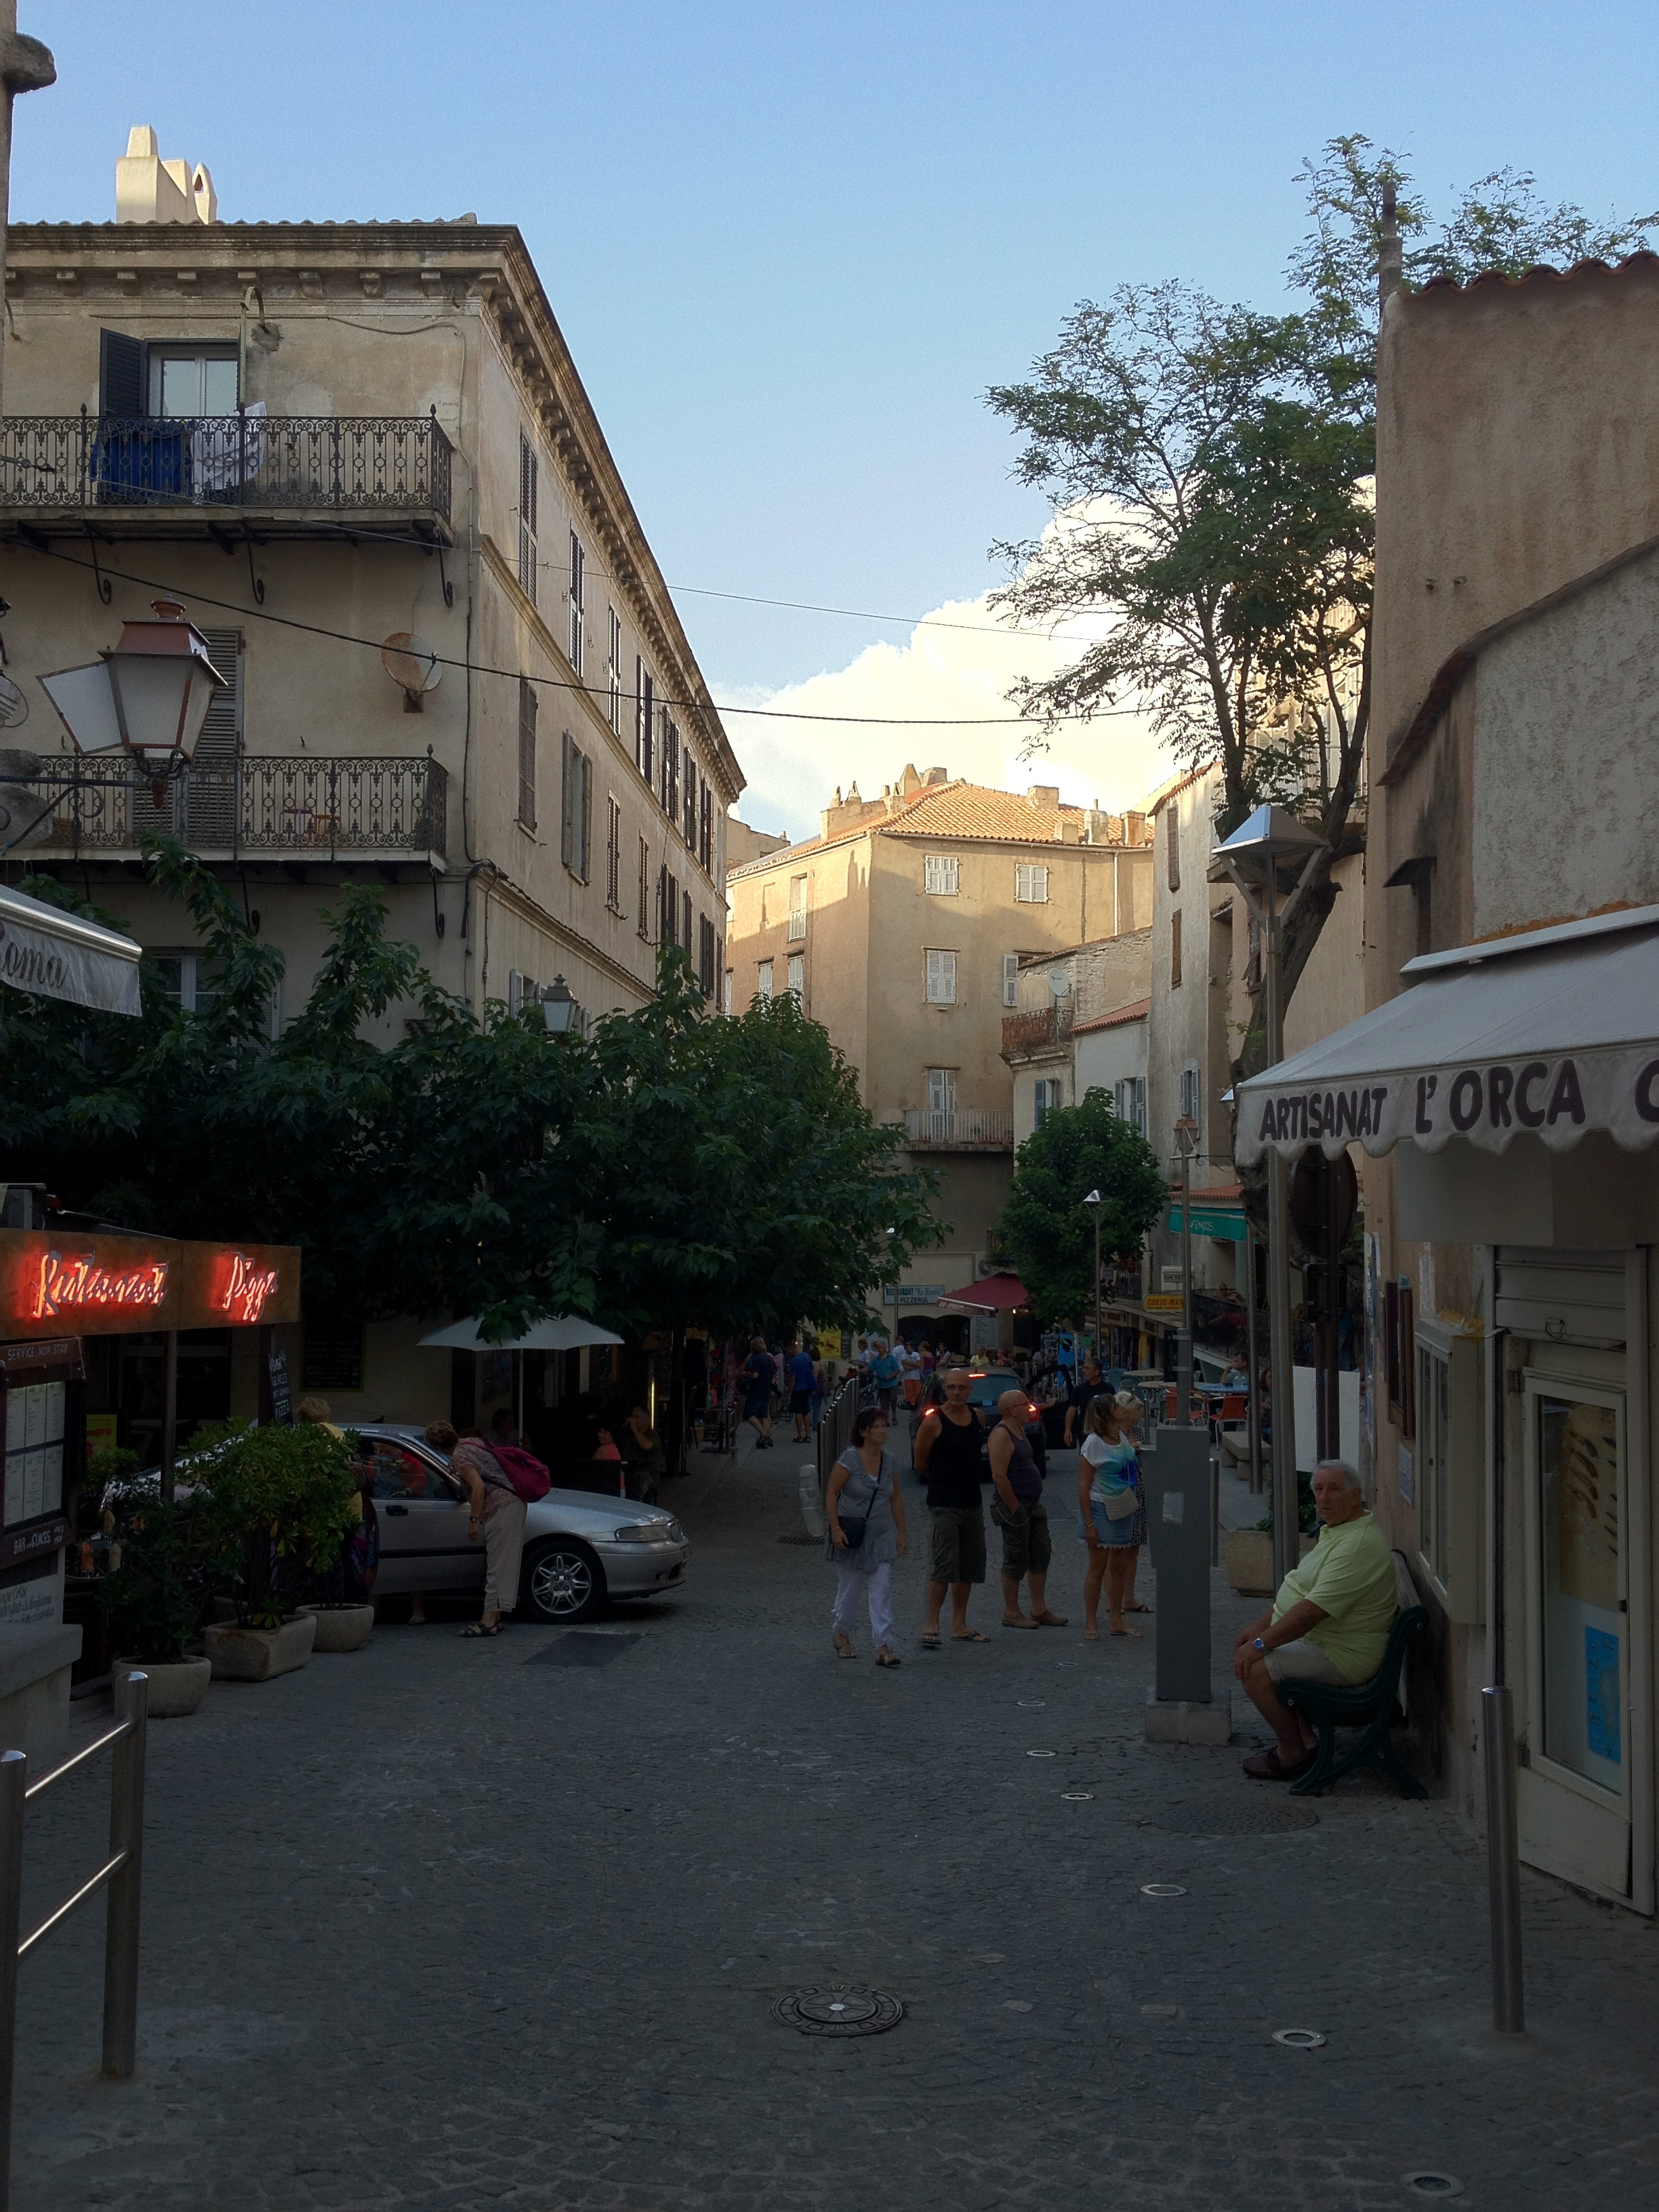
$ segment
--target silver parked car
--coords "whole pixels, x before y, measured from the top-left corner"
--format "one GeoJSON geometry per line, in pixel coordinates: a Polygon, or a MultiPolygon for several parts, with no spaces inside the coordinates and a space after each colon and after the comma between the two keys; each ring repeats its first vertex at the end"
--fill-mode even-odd
{"type": "MultiPolygon", "coordinates": [[[[527,1507],[520,1606],[532,1617],[561,1626],[588,1619],[606,1599],[642,1598],[676,1586],[684,1578],[690,1548],[680,1522],[659,1509],[596,1493],[555,1488],[527,1507]]],[[[484,1579],[484,1545],[469,1540],[466,1493],[447,1461],[413,1425],[355,1423],[374,1462],[371,1489],[379,1528],[379,1562],[374,1595],[482,1594],[484,1579]]]]}

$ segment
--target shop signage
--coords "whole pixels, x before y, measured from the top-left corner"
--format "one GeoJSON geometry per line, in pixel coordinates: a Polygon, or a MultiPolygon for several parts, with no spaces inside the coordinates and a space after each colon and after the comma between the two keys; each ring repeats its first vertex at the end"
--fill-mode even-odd
{"type": "MultiPolygon", "coordinates": [[[[1230,1210],[1194,1206],[1192,1212],[1192,1235],[1243,1243],[1246,1240],[1243,1212],[1230,1210]]],[[[1181,1235],[1182,1226],[1182,1209],[1178,1205],[1171,1209],[1170,1227],[1171,1234],[1181,1235]]]]}
{"type": "Polygon", "coordinates": [[[300,1254],[296,1249],[47,1231],[0,1231],[0,1338],[43,1338],[72,1328],[79,1334],[119,1334],[294,1322],[299,1318],[300,1254]]]}
{"type": "Polygon", "coordinates": [[[1184,1300],[1180,1294],[1158,1292],[1147,1294],[1143,1301],[1145,1309],[1148,1314],[1166,1314],[1181,1315],[1184,1310],[1184,1300]]]}
{"type": "Polygon", "coordinates": [[[920,1306],[937,1304],[945,1296],[945,1286],[939,1285],[889,1285],[883,1287],[884,1304],[890,1305],[920,1306]]]}
{"type": "Polygon", "coordinates": [[[29,1382],[83,1379],[82,1346],[78,1338],[49,1337],[15,1343],[0,1343],[0,1380],[9,1386],[25,1372],[29,1382]]]}
{"type": "Polygon", "coordinates": [[[66,1519],[59,1517],[0,1538],[0,1568],[14,1565],[46,1553],[54,1553],[69,1541],[69,1525],[66,1519]]]}

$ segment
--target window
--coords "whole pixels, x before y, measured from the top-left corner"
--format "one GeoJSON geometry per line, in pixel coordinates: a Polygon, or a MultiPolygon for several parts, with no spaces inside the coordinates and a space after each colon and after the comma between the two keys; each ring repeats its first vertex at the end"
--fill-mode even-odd
{"type": "Polygon", "coordinates": [[[704,871],[713,876],[713,843],[714,840],[712,791],[705,777],[702,782],[700,793],[700,822],[698,842],[698,858],[704,871]]]}
{"type": "Polygon", "coordinates": [[[623,634],[621,620],[615,608],[609,609],[608,635],[609,638],[606,675],[607,711],[611,726],[616,734],[621,736],[623,725],[623,634]]]}
{"type": "Polygon", "coordinates": [[[1164,810],[1168,888],[1172,893],[1180,891],[1181,884],[1179,836],[1179,800],[1173,798],[1164,810]]]}
{"type": "Polygon", "coordinates": [[[698,986],[706,1000],[713,997],[718,968],[718,940],[713,921],[706,915],[699,917],[698,948],[698,986]]]}
{"type": "Polygon", "coordinates": [[[1115,1102],[1117,1116],[1138,1134],[1145,1136],[1146,1122],[1146,1082],[1145,1077],[1129,1077],[1119,1080],[1115,1085],[1115,1102]]]}
{"type": "Polygon", "coordinates": [[[689,955],[692,948],[693,907],[691,895],[689,890],[684,890],[681,895],[682,914],[682,927],[678,940],[689,955]]]}
{"type": "Polygon", "coordinates": [[[808,878],[805,874],[790,878],[787,936],[790,942],[805,940],[807,932],[806,916],[808,878]]]}
{"type": "Polygon", "coordinates": [[[1042,864],[1022,863],[1016,866],[1015,898],[1018,902],[1034,903],[1047,903],[1048,897],[1048,867],[1042,864]]]}
{"type": "Polygon", "coordinates": [[[678,815],[680,773],[680,749],[678,726],[665,712],[663,719],[659,787],[659,799],[665,813],[672,822],[678,815]]]}
{"type": "Polygon", "coordinates": [[[536,826],[537,773],[537,732],[539,699],[535,687],[529,680],[522,677],[519,680],[518,738],[519,742],[518,781],[519,785],[517,817],[520,826],[533,832],[536,826]]]}
{"type": "Polygon", "coordinates": [[[957,856],[930,854],[924,856],[924,890],[926,894],[941,896],[957,896],[959,890],[959,860],[957,856]]]}
{"type": "Polygon", "coordinates": [[[590,867],[592,799],[592,760],[574,744],[568,731],[562,737],[563,765],[561,835],[562,857],[566,866],[583,883],[588,880],[590,867]]]}
{"type": "Polygon", "coordinates": [[[636,766],[648,787],[653,779],[654,736],[654,697],[653,681],[641,658],[636,656],[635,724],[636,766]]]}
{"type": "Polygon", "coordinates": [[[1006,954],[1002,960],[1002,1003],[1006,1008],[1017,1008],[1018,1004],[1018,971],[1019,956],[1016,954],[1006,954]]]}
{"type": "Polygon", "coordinates": [[[684,841],[695,855],[697,848],[699,818],[697,799],[700,774],[689,745],[684,754],[684,787],[683,799],[682,826],[684,841]]]}
{"type": "MultiPolygon", "coordinates": [[[[1179,1086],[1180,1114],[1183,1117],[1190,1120],[1201,1129],[1200,1071],[1195,1064],[1190,1064],[1182,1070],[1179,1086]]],[[[1199,1140],[1194,1138],[1195,1149],[1199,1140]]]]}
{"type": "MultiPolygon", "coordinates": [[[[159,972],[161,994],[167,1003],[188,1013],[208,1013],[216,1004],[217,994],[211,961],[201,950],[163,948],[146,953],[159,972]]],[[[268,1033],[274,1040],[282,1031],[280,982],[273,987],[270,1006],[268,1033]]]]}
{"type": "Polygon", "coordinates": [[[1624,1393],[1615,1389],[1530,1371],[1524,1377],[1528,1534],[1537,1641],[1531,1655],[1534,1692],[1533,1768],[1548,1763],[1619,1801],[1629,1796],[1631,1680],[1636,1673],[1629,1611],[1641,1609],[1632,1595],[1624,1393]]]}
{"type": "Polygon", "coordinates": [[[638,840],[637,932],[642,940],[650,941],[652,927],[650,850],[647,839],[641,835],[638,840]]]}
{"type": "Polygon", "coordinates": [[[1048,1113],[1062,1104],[1061,1085],[1060,1079],[1037,1079],[1035,1085],[1035,1106],[1034,1126],[1040,1128],[1048,1113]]]}
{"type": "Polygon", "coordinates": [[[955,1112],[957,1099],[957,1070],[950,1068],[931,1067],[927,1070],[928,1110],[930,1115],[944,1115],[955,1112]]]}
{"type": "Polygon", "coordinates": [[[773,986],[774,963],[770,959],[757,963],[757,997],[763,1001],[769,1001],[774,994],[773,986]]]}
{"type": "Polygon", "coordinates": [[[527,1006],[536,1006],[541,996],[541,988],[536,979],[515,970],[508,970],[507,1003],[509,1012],[516,1014],[527,1006]]]}
{"type": "Polygon", "coordinates": [[[1389,1417],[1404,1438],[1413,1439],[1415,1431],[1412,1347],[1414,1341],[1413,1296],[1410,1287],[1401,1279],[1383,1285],[1383,1351],[1389,1417]]]}
{"type": "Polygon", "coordinates": [[[185,418],[234,416],[239,402],[237,346],[165,345],[151,342],[147,348],[149,374],[149,412],[155,416],[185,418]]]}
{"type": "Polygon", "coordinates": [[[658,941],[660,946],[672,946],[680,943],[680,896],[678,878],[665,866],[659,872],[658,887],[658,941]]]}
{"type": "Polygon", "coordinates": [[[805,996],[805,955],[794,954],[787,957],[787,990],[799,1000],[805,996]]]}
{"type": "Polygon", "coordinates": [[[721,1012],[729,1017],[732,1010],[732,975],[728,969],[723,975],[721,1012]]]}
{"type": "Polygon", "coordinates": [[[606,860],[606,902],[611,910],[619,915],[622,911],[620,891],[622,860],[622,809],[615,794],[607,794],[606,860]]]}
{"type": "Polygon", "coordinates": [[[570,566],[569,598],[569,658],[571,665],[579,678],[582,675],[585,641],[585,552],[576,532],[572,529],[569,537],[570,566]]]}
{"type": "Polygon", "coordinates": [[[1172,913],[1170,919],[1170,988],[1181,987],[1182,975],[1182,911],[1178,908],[1172,913]]]}
{"type": "Polygon", "coordinates": [[[537,599],[538,561],[538,463],[529,436],[521,430],[518,530],[518,567],[520,585],[533,605],[537,599]]]}
{"type": "Polygon", "coordinates": [[[927,950],[926,953],[926,995],[928,1004],[953,1004],[956,1000],[956,954],[953,951],[927,950]]]}

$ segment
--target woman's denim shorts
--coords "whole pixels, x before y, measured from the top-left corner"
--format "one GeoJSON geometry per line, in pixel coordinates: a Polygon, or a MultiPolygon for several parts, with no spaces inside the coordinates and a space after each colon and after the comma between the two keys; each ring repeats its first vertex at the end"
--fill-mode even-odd
{"type": "MultiPolygon", "coordinates": [[[[1103,1544],[1114,1547],[1130,1545],[1133,1540],[1136,1516],[1133,1512],[1115,1521],[1108,1516],[1102,1501],[1091,1498],[1091,1513],[1098,1539],[1103,1544]]],[[[1080,1510],[1077,1517],[1077,1532],[1080,1540],[1088,1540],[1080,1510]]]]}

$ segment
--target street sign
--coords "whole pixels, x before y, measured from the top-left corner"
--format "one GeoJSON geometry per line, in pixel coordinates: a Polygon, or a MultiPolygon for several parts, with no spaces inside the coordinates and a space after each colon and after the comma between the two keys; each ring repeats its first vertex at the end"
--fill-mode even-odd
{"type": "Polygon", "coordinates": [[[1158,1292],[1146,1294],[1142,1302],[1147,1313],[1180,1315],[1184,1310],[1183,1301],[1179,1294],[1158,1292]]]}

